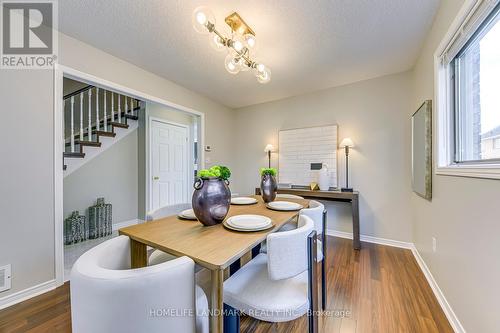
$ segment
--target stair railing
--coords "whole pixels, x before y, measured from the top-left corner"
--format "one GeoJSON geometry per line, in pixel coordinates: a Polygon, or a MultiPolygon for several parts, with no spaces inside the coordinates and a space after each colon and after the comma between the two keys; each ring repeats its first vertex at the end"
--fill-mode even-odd
{"type": "MultiPolygon", "coordinates": [[[[101,130],[101,121],[103,131],[107,132],[110,127],[109,121],[122,123],[122,98],[124,107],[123,115],[128,115],[132,114],[134,110],[134,98],[109,91],[111,93],[110,118],[108,116],[107,90],[89,85],[64,96],[64,106],[68,100],[70,104],[70,136],[69,143],[71,154],[76,152],[76,143],[84,142],[86,133],[88,142],[92,142],[96,132],[101,130]],[[75,131],[75,108],[78,108],[79,116],[79,123],[77,134],[75,131]],[[87,128],[84,127],[85,97],[87,97],[87,128]],[[100,96],[103,97],[102,109],[103,113],[102,119],[100,113],[101,108],[100,96]],[[117,108],[115,111],[115,95],[117,102],[117,108]],[[95,105],[92,105],[92,98],[95,98],[95,105]],[[74,140],[78,138],[78,142],[74,140]]],[[[67,138],[64,142],[64,150],[66,153],[67,138]]],[[[139,107],[139,101],[135,100],[136,107],[139,107]]]]}

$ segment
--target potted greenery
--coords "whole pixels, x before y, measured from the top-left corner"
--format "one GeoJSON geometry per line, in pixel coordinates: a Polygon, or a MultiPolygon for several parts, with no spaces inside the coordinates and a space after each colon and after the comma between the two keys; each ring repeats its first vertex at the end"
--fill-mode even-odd
{"type": "Polygon", "coordinates": [[[229,210],[231,197],[231,193],[229,187],[229,178],[231,174],[229,168],[222,166],[214,166],[209,169],[200,170],[194,185],[195,190],[192,197],[192,206],[197,219],[206,226],[211,226],[222,222],[226,216],[229,210]]]}
{"type": "Polygon", "coordinates": [[[261,168],[260,172],[261,176],[261,182],[260,187],[261,191],[261,195],[263,199],[266,203],[274,201],[276,197],[277,187],[276,176],[277,172],[275,168],[261,168]]]}

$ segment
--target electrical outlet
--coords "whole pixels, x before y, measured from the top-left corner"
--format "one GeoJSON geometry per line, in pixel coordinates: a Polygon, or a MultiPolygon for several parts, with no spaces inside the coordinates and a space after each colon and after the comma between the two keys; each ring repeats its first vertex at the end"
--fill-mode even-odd
{"type": "Polygon", "coordinates": [[[432,237],[432,249],[434,253],[437,251],[437,241],[436,237],[432,237]]]}

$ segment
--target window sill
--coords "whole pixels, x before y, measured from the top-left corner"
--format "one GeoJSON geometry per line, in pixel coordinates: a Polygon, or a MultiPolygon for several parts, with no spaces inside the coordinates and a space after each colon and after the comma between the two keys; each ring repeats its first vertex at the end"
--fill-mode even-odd
{"type": "Polygon", "coordinates": [[[435,171],[436,175],[452,176],[461,177],[480,178],[485,179],[500,179],[500,164],[491,164],[487,165],[476,164],[472,165],[453,165],[447,166],[437,167],[435,171]]]}

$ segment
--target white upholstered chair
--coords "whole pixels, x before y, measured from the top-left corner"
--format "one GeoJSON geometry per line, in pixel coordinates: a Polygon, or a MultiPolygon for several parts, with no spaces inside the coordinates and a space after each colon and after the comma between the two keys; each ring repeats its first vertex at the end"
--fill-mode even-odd
{"type": "Polygon", "coordinates": [[[301,216],[307,216],[311,218],[314,222],[314,228],[318,234],[316,235],[321,235],[321,240],[318,240],[317,261],[321,263],[322,268],[321,272],[322,278],[322,309],[325,310],[326,308],[327,282],[326,284],[326,257],[327,252],[326,247],[326,225],[327,213],[323,204],[319,202],[314,200],[309,200],[309,207],[301,210],[300,213],[301,216]]]}
{"type": "Polygon", "coordinates": [[[182,332],[192,333],[197,332],[208,332],[208,304],[206,296],[200,288],[195,286],[194,273],[194,263],[189,257],[181,257],[156,266],[134,269],[130,269],[130,239],[125,236],[118,236],[99,245],[86,252],[77,260],[72,269],[70,282],[72,327],[73,333],[89,333],[182,332]],[[175,313],[169,315],[168,310],[184,309],[192,311],[192,313],[180,316],[175,313]],[[204,315],[196,316],[197,312],[204,315]]]}
{"type": "MultiPolygon", "coordinates": [[[[146,215],[146,221],[151,221],[178,214],[184,210],[191,208],[191,203],[183,203],[175,205],[165,206],[160,208],[154,211],[150,212],[146,215]]],[[[149,258],[149,265],[154,265],[162,263],[171,260],[176,259],[177,257],[159,250],[154,250],[151,254],[149,258]]]]}
{"type": "Polygon", "coordinates": [[[276,198],[285,199],[303,199],[305,198],[297,195],[289,194],[278,194],[277,193],[276,198]]]}
{"type": "Polygon", "coordinates": [[[146,216],[146,221],[150,221],[174,215],[176,215],[182,211],[191,208],[191,203],[182,203],[180,204],[172,205],[159,208],[156,210],[149,212],[146,216]]]}
{"type": "MultiPolygon", "coordinates": [[[[224,283],[224,301],[226,310],[234,310],[242,312],[257,319],[270,322],[282,322],[294,320],[307,313],[312,308],[316,296],[313,291],[315,283],[313,269],[315,273],[316,235],[314,228],[314,223],[308,216],[300,216],[298,223],[298,228],[289,231],[273,233],[267,236],[268,254],[261,253],[241,268],[224,283]]],[[[225,326],[238,328],[238,315],[226,317],[225,326]]]]}

